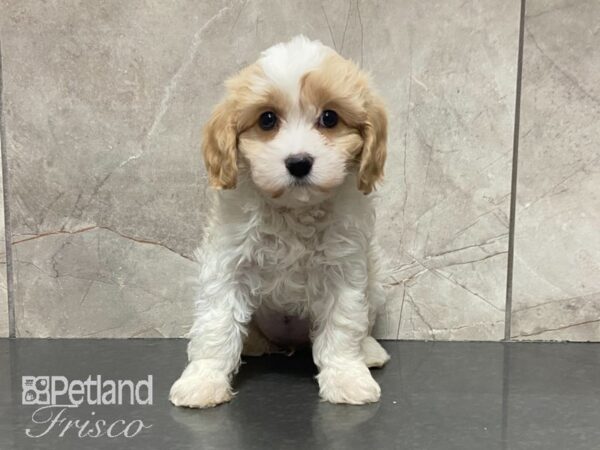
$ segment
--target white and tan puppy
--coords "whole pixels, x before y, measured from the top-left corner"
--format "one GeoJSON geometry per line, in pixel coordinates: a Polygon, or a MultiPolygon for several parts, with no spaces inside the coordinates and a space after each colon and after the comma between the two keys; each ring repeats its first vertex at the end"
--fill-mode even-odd
{"type": "Polygon", "coordinates": [[[378,309],[385,303],[378,258],[379,251],[374,239],[374,211],[369,194],[382,177],[386,154],[387,120],[382,100],[370,89],[368,77],[353,64],[322,44],[300,36],[264,51],[259,60],[226,82],[227,95],[215,109],[204,131],[203,154],[210,183],[216,190],[208,226],[198,256],[201,269],[195,321],[189,335],[188,366],[170,390],[170,400],[174,405],[203,408],[217,405],[232,399],[231,378],[238,368],[242,352],[255,355],[311,341],[314,360],[320,372],[317,377],[321,399],[336,403],[361,404],[378,401],[381,392],[368,367],[381,367],[390,357],[370,334],[378,309]]]}

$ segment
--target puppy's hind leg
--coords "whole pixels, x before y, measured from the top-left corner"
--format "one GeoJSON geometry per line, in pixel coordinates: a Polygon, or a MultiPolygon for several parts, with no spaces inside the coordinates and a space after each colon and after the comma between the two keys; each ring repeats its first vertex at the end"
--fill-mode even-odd
{"type": "Polygon", "coordinates": [[[383,367],[390,360],[390,356],[387,352],[371,335],[378,313],[384,309],[386,301],[386,293],[384,289],[384,282],[386,275],[381,258],[381,251],[378,245],[372,239],[369,244],[368,259],[368,282],[366,295],[369,306],[369,334],[361,343],[361,352],[366,365],[370,368],[376,368],[383,367]]]}
{"type": "Polygon", "coordinates": [[[371,336],[366,336],[363,340],[361,344],[361,350],[365,364],[370,368],[381,368],[390,360],[390,356],[384,348],[371,336]]]}

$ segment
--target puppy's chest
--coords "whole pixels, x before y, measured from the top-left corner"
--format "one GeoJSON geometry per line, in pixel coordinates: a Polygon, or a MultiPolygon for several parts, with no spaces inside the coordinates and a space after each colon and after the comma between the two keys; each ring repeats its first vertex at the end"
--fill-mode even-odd
{"type": "Polygon", "coordinates": [[[320,286],[331,263],[328,257],[327,246],[327,238],[337,224],[321,210],[315,210],[310,214],[298,217],[281,215],[277,220],[262,224],[255,232],[256,239],[253,245],[252,258],[250,270],[257,281],[256,293],[274,306],[303,303],[308,302],[320,286]]]}

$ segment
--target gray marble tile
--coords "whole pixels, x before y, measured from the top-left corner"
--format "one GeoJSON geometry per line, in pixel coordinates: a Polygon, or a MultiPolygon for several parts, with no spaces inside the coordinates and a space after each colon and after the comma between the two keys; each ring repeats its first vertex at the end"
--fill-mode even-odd
{"type": "Polygon", "coordinates": [[[17,335],[23,337],[122,337],[158,337],[181,336],[187,332],[193,320],[193,278],[196,273],[196,263],[184,258],[159,244],[140,241],[106,228],[95,227],[80,233],[60,233],[15,243],[15,265],[19,269],[15,289],[20,294],[16,303],[17,335]]]}
{"type": "Polygon", "coordinates": [[[214,31],[231,23],[238,9],[214,3],[175,2],[147,8],[139,2],[115,2],[92,4],[50,2],[46,4],[3,2],[1,24],[4,55],[5,107],[11,190],[12,223],[18,334],[22,336],[181,336],[192,319],[192,299],[185,280],[194,273],[190,255],[201,233],[205,183],[199,151],[199,127],[219,94],[217,87],[225,73],[242,62],[225,58],[230,67],[216,68],[212,57],[222,41],[214,31]]]}
{"type": "Polygon", "coordinates": [[[202,233],[206,181],[199,151],[200,127],[222,93],[222,80],[256,58],[259,50],[300,33],[322,40],[368,68],[389,106],[391,121],[390,152],[386,183],[380,191],[380,236],[390,260],[392,276],[388,288],[391,300],[376,329],[380,338],[495,339],[502,337],[512,135],[519,1],[485,2],[351,1],[276,3],[253,1],[196,2],[183,0],[144,6],[141,1],[91,3],[49,1],[44,4],[0,0],[5,72],[7,139],[9,154],[11,224],[15,264],[18,331],[23,336],[83,336],[180,335],[190,321],[190,300],[182,278],[195,270],[189,258],[202,233]]]}
{"type": "MultiPolygon", "coordinates": [[[[384,247],[391,250],[395,281],[394,298],[400,299],[398,337],[412,339],[498,339],[502,337],[504,324],[505,284],[513,120],[518,41],[519,2],[440,2],[435,5],[407,1],[397,17],[390,17],[390,22],[399,24],[398,52],[403,52],[399,62],[390,61],[390,73],[402,80],[397,94],[391,91],[396,126],[394,131],[387,183],[383,190],[380,227],[384,247]]],[[[373,30],[373,38],[380,44],[383,39],[373,30]]]]}
{"type": "Polygon", "coordinates": [[[527,2],[522,93],[520,147],[519,153],[512,325],[512,334],[515,339],[600,341],[600,201],[600,127],[600,56],[597,50],[600,46],[599,24],[600,4],[594,1],[567,2],[531,0],[527,2]]]}

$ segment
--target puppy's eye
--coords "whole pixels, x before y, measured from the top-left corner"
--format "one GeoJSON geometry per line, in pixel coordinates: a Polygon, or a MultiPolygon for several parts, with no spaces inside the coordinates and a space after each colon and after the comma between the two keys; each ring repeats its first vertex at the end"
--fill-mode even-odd
{"type": "Polygon", "coordinates": [[[336,126],[338,122],[338,116],[336,112],[332,110],[325,110],[321,115],[319,119],[319,125],[326,128],[332,128],[336,126]]]}
{"type": "Polygon", "coordinates": [[[277,123],[277,117],[275,113],[271,111],[268,111],[261,114],[258,123],[261,129],[267,131],[272,130],[275,126],[277,123]]]}

